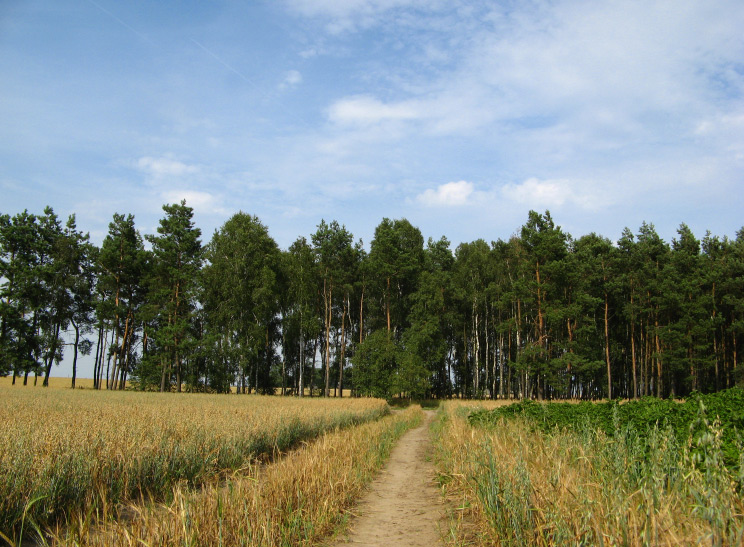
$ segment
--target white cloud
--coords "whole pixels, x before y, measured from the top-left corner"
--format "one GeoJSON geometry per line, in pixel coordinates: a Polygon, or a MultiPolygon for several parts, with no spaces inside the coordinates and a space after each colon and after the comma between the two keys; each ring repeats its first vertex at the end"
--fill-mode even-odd
{"type": "Polygon", "coordinates": [[[467,204],[469,197],[473,194],[474,188],[473,183],[465,181],[459,181],[457,182],[450,182],[439,186],[435,189],[427,189],[416,197],[416,200],[423,205],[431,207],[448,206],[461,206],[467,204]]]}
{"type": "Polygon", "coordinates": [[[553,206],[561,206],[566,200],[569,194],[568,181],[562,180],[547,180],[541,181],[535,178],[530,178],[519,184],[509,184],[504,186],[502,190],[504,197],[509,200],[525,205],[536,208],[543,208],[553,206]]]}
{"type": "Polygon", "coordinates": [[[420,114],[417,109],[415,103],[398,103],[386,104],[368,95],[360,95],[342,99],[333,104],[328,110],[329,119],[337,124],[358,125],[371,125],[386,121],[413,120],[419,118],[420,114]]]}
{"type": "Polygon", "coordinates": [[[557,209],[570,204],[585,210],[594,210],[602,205],[606,205],[610,199],[609,195],[599,196],[601,189],[589,182],[577,181],[571,181],[567,179],[552,179],[540,180],[533,177],[517,184],[513,183],[505,185],[501,188],[501,194],[504,199],[532,209],[557,209]]]}
{"type": "Polygon", "coordinates": [[[188,206],[201,213],[212,214],[226,214],[227,210],[223,206],[220,199],[216,196],[208,192],[183,189],[175,189],[162,192],[161,197],[165,203],[179,203],[184,200],[188,206]]]}
{"type": "MultiPolygon", "coordinates": [[[[732,92],[740,97],[744,86],[744,74],[733,69],[744,54],[744,42],[734,21],[744,24],[744,4],[733,2],[717,11],[710,8],[707,3],[687,0],[681,8],[678,2],[636,3],[632,2],[592,3],[519,4],[516,8],[496,7],[458,51],[459,61],[452,70],[447,62],[430,73],[405,72],[400,90],[406,95],[393,102],[382,102],[374,93],[342,99],[328,109],[332,121],[362,125],[391,119],[409,123],[411,133],[450,136],[471,135],[493,125],[500,131],[531,133],[559,123],[570,128],[574,140],[565,145],[575,148],[620,148],[640,139],[655,143],[678,139],[680,127],[669,124],[669,119],[689,120],[686,131],[695,131],[692,116],[705,116],[711,105],[723,112],[731,109],[732,92]],[[698,31],[701,27],[717,29],[715,33],[698,31]]],[[[294,7],[306,14],[341,17],[413,6],[416,2],[359,0],[348,2],[293,2],[294,7]]],[[[422,17],[435,21],[437,9],[427,8],[422,17]]],[[[388,71],[379,78],[395,78],[388,71]]]]}
{"type": "Polygon", "coordinates": [[[147,156],[139,159],[136,163],[136,167],[142,171],[154,177],[173,176],[182,176],[197,173],[200,169],[196,166],[187,164],[167,157],[155,158],[147,156]]]}
{"type": "Polygon", "coordinates": [[[285,75],[283,82],[280,86],[282,89],[299,85],[303,80],[302,75],[299,71],[295,70],[289,70],[285,75]]]}

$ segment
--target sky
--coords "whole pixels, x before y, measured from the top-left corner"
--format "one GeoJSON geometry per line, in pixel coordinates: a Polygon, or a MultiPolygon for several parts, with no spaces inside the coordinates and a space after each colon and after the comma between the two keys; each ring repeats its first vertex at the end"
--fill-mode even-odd
{"type": "Polygon", "coordinates": [[[132,213],[142,234],[155,233],[164,204],[186,200],[205,241],[238,210],[256,215],[285,250],[298,236],[310,237],[321,220],[337,220],[368,246],[381,218],[406,218],[428,238],[445,236],[453,243],[510,238],[526,222],[529,210],[550,211],[555,222],[576,238],[593,231],[617,241],[626,226],[635,232],[646,220],[669,242],[684,221],[700,239],[706,232],[734,238],[744,223],[744,4],[741,0],[551,0],[491,1],[469,0],[278,0],[228,1],[0,0],[0,213],[41,212],[49,204],[62,219],[75,212],[78,226],[100,244],[114,213],[132,213]]]}

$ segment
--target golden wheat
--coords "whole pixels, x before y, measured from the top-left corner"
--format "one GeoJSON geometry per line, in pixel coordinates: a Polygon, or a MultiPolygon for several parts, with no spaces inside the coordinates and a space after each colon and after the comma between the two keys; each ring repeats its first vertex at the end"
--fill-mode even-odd
{"type": "Polygon", "coordinates": [[[412,407],[407,410],[358,427],[329,433],[271,464],[252,467],[241,474],[230,477],[223,483],[211,483],[196,492],[175,487],[172,501],[166,504],[137,505],[128,508],[128,518],[93,527],[84,522],[56,535],[58,544],[114,546],[123,545],[212,545],[216,546],[253,545],[271,546],[312,544],[332,533],[344,519],[344,514],[383,463],[396,439],[407,429],[421,420],[422,414],[420,407],[412,407]]]}
{"type": "Polygon", "coordinates": [[[58,520],[75,519],[89,511],[102,515],[109,514],[115,505],[127,500],[170,495],[174,483],[197,484],[294,446],[335,427],[353,425],[378,418],[390,412],[384,401],[368,399],[299,399],[257,396],[181,395],[81,390],[27,389],[0,387],[0,419],[4,425],[0,433],[0,532],[10,537],[18,536],[21,526],[41,528],[58,520]]]}

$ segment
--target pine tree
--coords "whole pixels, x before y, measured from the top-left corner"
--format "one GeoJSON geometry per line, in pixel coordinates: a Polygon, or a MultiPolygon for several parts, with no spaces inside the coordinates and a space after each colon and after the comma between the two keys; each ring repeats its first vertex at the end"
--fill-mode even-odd
{"type": "Polygon", "coordinates": [[[96,309],[100,319],[108,324],[112,332],[113,342],[110,350],[106,376],[106,385],[108,389],[124,389],[128,375],[137,360],[137,348],[138,334],[141,330],[141,313],[146,294],[145,281],[150,262],[148,253],[144,249],[142,239],[135,227],[133,215],[124,215],[116,213],[109,225],[109,231],[103,242],[98,258],[98,266],[99,272],[97,292],[104,296],[96,309]]]}
{"type": "MultiPolygon", "coordinates": [[[[161,219],[157,229],[158,235],[145,236],[152,245],[152,255],[153,259],[148,296],[150,306],[154,306],[155,328],[148,336],[158,348],[157,361],[161,362],[158,373],[160,392],[169,390],[174,374],[176,389],[180,393],[186,373],[184,365],[192,355],[196,346],[195,334],[193,329],[196,306],[197,275],[201,268],[202,259],[201,230],[195,227],[193,221],[193,209],[187,206],[185,200],[179,204],[163,205],[165,217],[161,219]]],[[[147,369],[138,371],[142,380],[147,380],[147,369]]],[[[198,382],[198,378],[190,378],[192,386],[198,382]]]]}
{"type": "Polygon", "coordinates": [[[28,373],[40,369],[41,342],[38,334],[39,316],[42,304],[41,299],[43,293],[39,271],[39,227],[36,216],[25,211],[11,217],[7,215],[0,216],[0,321],[0,374],[4,375],[12,371],[14,384],[18,374],[24,374],[24,383],[28,373]]]}

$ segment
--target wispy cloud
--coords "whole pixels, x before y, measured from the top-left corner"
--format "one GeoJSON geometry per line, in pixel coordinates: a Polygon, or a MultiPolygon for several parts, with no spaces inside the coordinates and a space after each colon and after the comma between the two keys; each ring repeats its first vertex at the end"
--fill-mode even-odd
{"type": "Polygon", "coordinates": [[[558,209],[569,204],[587,210],[594,210],[599,206],[608,204],[608,196],[599,196],[595,186],[592,191],[593,185],[589,184],[582,188],[581,184],[564,179],[546,180],[540,180],[533,177],[519,183],[506,184],[501,189],[502,198],[511,203],[527,208],[540,210],[545,209],[558,209]]]}
{"type": "Polygon", "coordinates": [[[136,167],[143,172],[156,178],[171,176],[181,176],[194,174],[199,171],[199,167],[195,165],[190,165],[168,157],[155,158],[155,157],[146,156],[138,159],[135,163],[136,167]]]}
{"type": "Polygon", "coordinates": [[[196,211],[203,214],[216,214],[223,215],[228,213],[220,197],[214,194],[209,192],[184,189],[175,189],[162,192],[161,197],[165,203],[179,203],[185,199],[187,205],[191,207],[196,211]]]}
{"type": "Polygon", "coordinates": [[[294,87],[302,83],[303,79],[302,75],[298,70],[294,70],[287,71],[281,84],[280,83],[280,88],[283,89],[294,87]]]}
{"type": "Polygon", "coordinates": [[[473,183],[465,181],[460,181],[456,182],[451,182],[440,185],[435,189],[427,189],[416,197],[416,201],[425,206],[436,207],[461,206],[467,204],[470,197],[473,193],[474,189],[473,183]]]}
{"type": "Polygon", "coordinates": [[[379,23],[380,18],[393,10],[414,7],[422,7],[431,10],[447,3],[442,0],[285,0],[285,4],[293,12],[306,17],[321,17],[326,19],[326,30],[333,34],[351,31],[361,28],[367,28],[379,23]]]}
{"type": "Polygon", "coordinates": [[[345,98],[336,102],[329,107],[328,112],[329,118],[332,122],[347,125],[354,125],[367,126],[386,121],[413,120],[421,117],[416,102],[387,104],[373,97],[366,95],[361,95],[345,98]]]}

